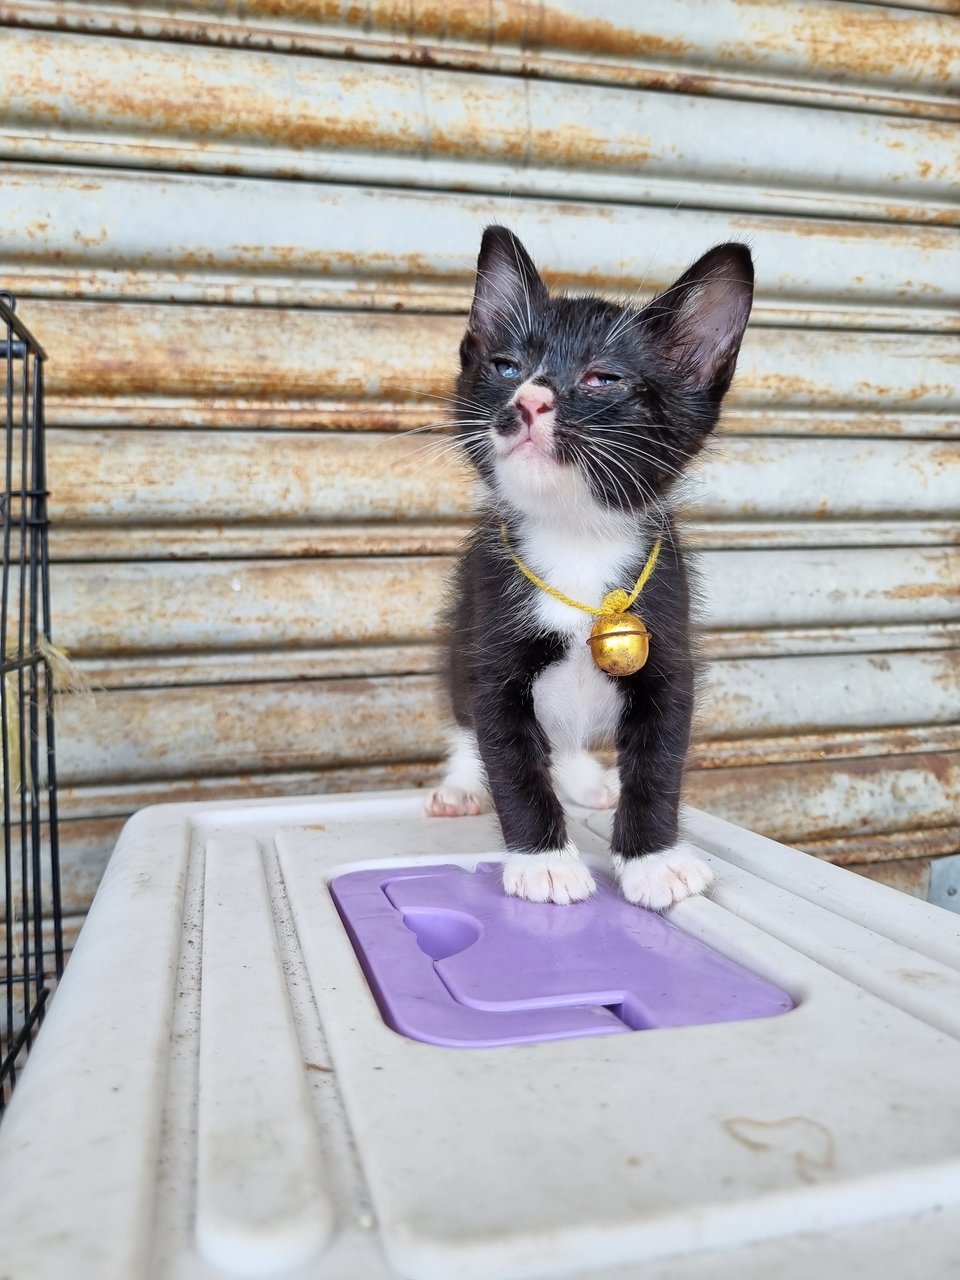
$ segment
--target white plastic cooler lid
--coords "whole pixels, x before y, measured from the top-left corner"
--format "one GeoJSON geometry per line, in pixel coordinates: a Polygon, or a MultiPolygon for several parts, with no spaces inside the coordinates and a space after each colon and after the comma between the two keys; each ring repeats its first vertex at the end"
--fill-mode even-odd
{"type": "MultiPolygon", "coordinates": [[[[310,1280],[445,1280],[569,1276],[674,1280],[842,1280],[948,1276],[960,1261],[960,918],[695,811],[686,812],[685,835],[708,855],[718,879],[711,898],[684,902],[669,915],[673,923],[792,994],[798,1008],[777,1017],[495,1048],[452,1049],[409,1040],[386,1027],[328,891],[328,881],[346,870],[403,864],[475,863],[503,856],[493,819],[426,820],[418,793],[153,808],[132,818],[121,838],[0,1133],[0,1275],[6,1280],[203,1280],[238,1275],[310,1280]]],[[[610,817],[582,812],[575,836],[589,859],[602,861],[610,817]]]]}

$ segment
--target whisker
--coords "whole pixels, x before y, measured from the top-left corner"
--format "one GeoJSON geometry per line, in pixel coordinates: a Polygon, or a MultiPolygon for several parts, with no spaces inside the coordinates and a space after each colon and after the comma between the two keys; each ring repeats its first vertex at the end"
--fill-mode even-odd
{"type": "MultiPolygon", "coordinates": [[[[631,445],[620,445],[610,446],[617,452],[612,455],[623,465],[622,459],[624,454],[629,454],[640,458],[673,475],[678,479],[682,476],[682,472],[670,464],[643,450],[631,445]]],[[[599,442],[593,440],[592,445],[599,450],[599,442]]]]}
{"type": "MultiPolygon", "coordinates": [[[[643,477],[632,474],[618,457],[606,454],[601,458],[595,452],[591,457],[592,461],[603,467],[604,471],[615,485],[617,494],[626,496],[623,486],[615,479],[618,471],[638,487],[645,503],[653,506],[660,514],[664,527],[669,518],[669,513],[666,507],[643,477]]],[[[631,505],[628,500],[626,504],[628,510],[631,505]]]]}
{"type": "Polygon", "coordinates": [[[591,463],[595,463],[608,478],[614,490],[614,494],[618,499],[623,510],[629,510],[631,505],[625,488],[618,480],[614,473],[604,460],[595,455],[583,455],[589,473],[591,463]]]}
{"type": "Polygon", "coordinates": [[[635,443],[638,439],[654,448],[661,448],[673,453],[685,459],[690,456],[690,451],[657,438],[639,434],[638,429],[630,427],[619,427],[609,424],[603,424],[603,439],[613,436],[623,436],[631,443],[635,443]]]}
{"type": "MultiPolygon", "coordinates": [[[[651,454],[636,449],[633,456],[641,458],[644,462],[649,462],[671,475],[677,480],[681,479],[682,471],[678,471],[676,467],[651,454]]],[[[611,461],[616,461],[617,465],[621,467],[629,474],[623,454],[632,452],[621,445],[615,445],[608,449],[604,449],[597,442],[593,442],[595,448],[611,461]]]]}
{"type": "Polygon", "coordinates": [[[449,404],[453,402],[456,397],[455,393],[449,393],[444,395],[428,392],[419,387],[396,384],[396,389],[415,396],[419,398],[437,400],[445,404],[449,404]]]}

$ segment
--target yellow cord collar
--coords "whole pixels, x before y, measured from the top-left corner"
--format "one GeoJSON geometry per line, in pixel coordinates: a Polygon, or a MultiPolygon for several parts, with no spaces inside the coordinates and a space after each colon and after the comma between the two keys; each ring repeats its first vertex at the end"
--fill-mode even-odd
{"type": "Polygon", "coordinates": [[[598,617],[603,617],[624,613],[632,607],[654,571],[661,550],[662,538],[657,538],[632,591],[616,589],[605,596],[599,608],[594,607],[572,598],[552,587],[532,571],[510,546],[507,526],[504,522],[501,526],[501,537],[513,561],[524,576],[537,587],[553,598],[569,606],[598,617]]]}

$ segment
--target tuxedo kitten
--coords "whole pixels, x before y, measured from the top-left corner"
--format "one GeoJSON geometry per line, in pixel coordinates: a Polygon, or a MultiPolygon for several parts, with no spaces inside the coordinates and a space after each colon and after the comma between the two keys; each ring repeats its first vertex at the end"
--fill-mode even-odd
{"type": "Polygon", "coordinates": [[[551,295],[520,241],[507,228],[491,226],[483,234],[472,309],[460,349],[461,369],[456,392],[456,430],[486,494],[477,524],[457,566],[450,622],[449,684],[456,730],[443,784],[427,798],[427,812],[437,817],[478,813],[490,795],[509,850],[502,877],[507,893],[538,902],[570,903],[586,898],[596,886],[570,838],[557,789],[579,805],[616,809],[612,845],[614,867],[626,899],[659,910],[707,887],[711,871],[678,837],[678,808],[693,705],[688,576],[671,506],[671,490],[717,423],[722,399],[729,386],[752,303],[753,269],[747,247],[733,242],[711,249],[662,294],[640,309],[593,297],[551,295]],[[630,612],[643,619],[650,634],[648,661],[632,675],[608,676],[595,662],[588,638],[596,618],[576,605],[598,609],[608,591],[634,588],[659,539],[656,565],[630,612]],[[615,745],[619,768],[605,772],[587,748],[615,745]],[[542,583],[530,581],[517,560],[542,583]]]}

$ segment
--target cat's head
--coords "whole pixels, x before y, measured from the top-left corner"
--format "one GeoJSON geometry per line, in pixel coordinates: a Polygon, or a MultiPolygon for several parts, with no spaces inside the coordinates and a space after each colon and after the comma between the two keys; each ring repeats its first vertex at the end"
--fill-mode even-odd
{"type": "Polygon", "coordinates": [[[462,369],[457,384],[457,429],[466,452],[486,483],[517,512],[549,519],[593,512],[640,512],[657,507],[716,424],[722,399],[729,386],[752,303],[753,271],[749,249],[738,242],[713,247],[664,292],[640,309],[593,297],[551,296],[523,245],[509,229],[491,225],[483,234],[473,304],[460,351],[462,369]]]}

